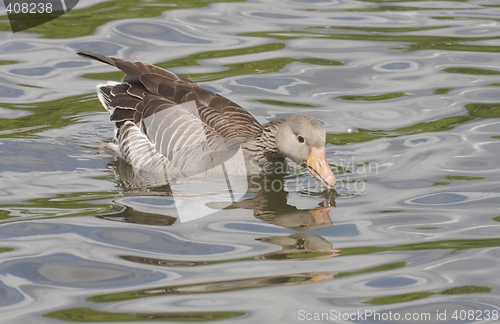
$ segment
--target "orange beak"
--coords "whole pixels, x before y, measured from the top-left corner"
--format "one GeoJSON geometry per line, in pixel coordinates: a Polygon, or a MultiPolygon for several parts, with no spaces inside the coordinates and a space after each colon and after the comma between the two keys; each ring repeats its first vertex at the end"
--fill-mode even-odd
{"type": "Polygon", "coordinates": [[[307,168],[311,174],[322,182],[330,189],[331,189],[335,186],[336,180],[335,176],[332,172],[326,158],[326,152],[325,147],[320,148],[312,147],[310,154],[306,163],[307,168]]]}

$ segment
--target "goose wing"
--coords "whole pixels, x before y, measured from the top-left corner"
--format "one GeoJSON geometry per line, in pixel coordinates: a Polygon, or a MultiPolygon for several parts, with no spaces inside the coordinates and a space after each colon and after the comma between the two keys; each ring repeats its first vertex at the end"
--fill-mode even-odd
{"type": "Polygon", "coordinates": [[[218,94],[202,88],[195,83],[156,66],[139,62],[132,62],[105,56],[95,53],[84,51],[76,52],[81,56],[97,60],[116,67],[126,73],[121,83],[114,86],[100,87],[101,96],[105,98],[104,104],[112,114],[112,119],[118,123],[128,119],[137,123],[159,110],[157,105],[162,104],[162,109],[168,108],[168,104],[173,105],[194,101],[197,107],[197,114],[202,122],[213,129],[216,133],[226,138],[242,143],[254,138],[262,131],[262,126],[248,111],[232,101],[218,94]]]}
{"type": "Polygon", "coordinates": [[[226,98],[202,88],[195,83],[158,67],[140,62],[131,62],[94,53],[81,51],[79,55],[97,60],[116,67],[126,73],[121,83],[109,82],[98,86],[98,96],[103,105],[111,114],[110,119],[115,122],[118,129],[117,138],[123,155],[134,167],[151,172],[166,172],[170,176],[195,174],[219,165],[237,153],[239,145],[255,137],[262,131],[262,127],[253,116],[237,104],[226,98]]]}

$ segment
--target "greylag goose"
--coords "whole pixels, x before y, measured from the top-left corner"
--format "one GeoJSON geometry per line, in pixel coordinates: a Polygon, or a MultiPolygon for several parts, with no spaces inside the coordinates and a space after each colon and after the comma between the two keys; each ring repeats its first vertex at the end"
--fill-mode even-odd
{"type": "Polygon", "coordinates": [[[307,167],[310,173],[329,188],[333,188],[336,181],[327,161],[325,149],[326,132],[317,120],[302,114],[276,119],[262,125],[247,111],[227,98],[203,88],[195,83],[156,66],[139,62],[132,62],[86,51],[77,51],[78,55],[105,63],[120,69],[125,75],[121,82],[111,82],[97,85],[98,98],[111,115],[110,119],[116,123],[117,129],[115,150],[136,169],[154,173],[160,172],[173,178],[185,175],[191,175],[208,170],[227,161],[238,152],[242,152],[243,164],[227,166],[223,173],[251,175],[278,172],[286,172],[286,156],[297,164],[307,167]]]}

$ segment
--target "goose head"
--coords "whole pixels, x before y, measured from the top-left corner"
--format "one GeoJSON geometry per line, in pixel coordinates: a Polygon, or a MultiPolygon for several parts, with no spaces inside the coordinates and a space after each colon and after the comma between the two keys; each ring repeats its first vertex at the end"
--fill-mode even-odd
{"type": "Polygon", "coordinates": [[[315,119],[306,115],[298,114],[281,119],[283,120],[276,124],[275,138],[278,151],[283,155],[289,158],[296,163],[307,168],[311,174],[331,189],[335,186],[336,179],[329,166],[326,156],[325,141],[326,143],[326,133],[322,125],[315,119]]]}

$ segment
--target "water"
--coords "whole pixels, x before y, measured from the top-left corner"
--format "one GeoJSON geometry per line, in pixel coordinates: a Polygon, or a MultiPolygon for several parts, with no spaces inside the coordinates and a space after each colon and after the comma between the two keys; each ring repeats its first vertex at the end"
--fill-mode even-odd
{"type": "Polygon", "coordinates": [[[200,1],[95,1],[83,1],[67,15],[25,32],[12,34],[4,16],[0,25],[0,306],[2,323],[213,321],[241,323],[302,323],[306,322],[383,323],[391,321],[450,323],[494,322],[500,306],[498,271],[500,264],[500,182],[498,156],[500,145],[500,10],[496,1],[282,1],[222,2],[200,1]],[[255,190],[231,208],[191,222],[179,223],[169,187],[149,188],[134,187],[127,177],[129,166],[100,148],[113,137],[113,128],[93,91],[96,82],[121,79],[121,74],[104,65],[77,57],[77,48],[156,64],[188,77],[248,108],[261,122],[293,112],[306,113],[321,120],[328,133],[327,156],[339,179],[336,197],[326,194],[309,174],[287,179],[274,191],[255,190]]]}

